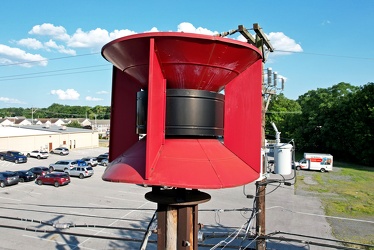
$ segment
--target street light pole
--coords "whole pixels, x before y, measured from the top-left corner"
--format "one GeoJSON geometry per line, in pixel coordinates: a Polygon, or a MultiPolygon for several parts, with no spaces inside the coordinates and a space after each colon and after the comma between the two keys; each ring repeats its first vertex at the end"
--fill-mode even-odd
{"type": "Polygon", "coordinates": [[[34,109],[32,106],[31,110],[32,116],[31,122],[33,126],[34,125],[34,121],[33,114],[39,109],[34,109]]]}

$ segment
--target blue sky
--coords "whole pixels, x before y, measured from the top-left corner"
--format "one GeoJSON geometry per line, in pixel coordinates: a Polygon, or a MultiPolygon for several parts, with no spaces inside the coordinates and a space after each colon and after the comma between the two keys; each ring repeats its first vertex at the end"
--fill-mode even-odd
{"type": "MultiPolygon", "coordinates": [[[[147,1],[110,0],[106,1],[84,0],[44,1],[15,0],[1,2],[0,15],[0,108],[9,107],[30,107],[43,108],[55,103],[66,105],[110,105],[111,87],[111,65],[100,54],[102,46],[113,39],[126,35],[151,31],[178,31],[204,33],[209,35],[235,29],[241,24],[250,29],[255,22],[261,26],[277,52],[270,53],[264,68],[270,67],[286,80],[284,93],[287,98],[294,99],[312,89],[329,87],[340,82],[347,82],[358,87],[374,81],[374,0],[278,0],[261,1],[257,0],[227,1],[208,0],[170,1],[163,0],[147,1]]],[[[241,40],[240,33],[236,33],[229,38],[241,40]]]]}

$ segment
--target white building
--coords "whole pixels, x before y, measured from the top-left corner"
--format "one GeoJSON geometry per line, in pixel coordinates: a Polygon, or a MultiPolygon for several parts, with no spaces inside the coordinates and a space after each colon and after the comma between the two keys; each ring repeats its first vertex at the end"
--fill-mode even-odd
{"type": "Polygon", "coordinates": [[[60,146],[64,146],[72,150],[80,148],[91,148],[99,146],[98,131],[77,128],[53,126],[42,126],[34,125],[32,126],[2,127],[0,127],[0,151],[15,150],[25,153],[37,149],[45,149],[49,151],[60,146]]]}

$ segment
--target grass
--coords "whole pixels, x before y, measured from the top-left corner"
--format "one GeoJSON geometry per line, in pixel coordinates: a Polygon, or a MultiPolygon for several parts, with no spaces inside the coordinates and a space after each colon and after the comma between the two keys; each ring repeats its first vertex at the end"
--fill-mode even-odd
{"type": "MultiPolygon", "coordinates": [[[[300,183],[294,188],[305,190],[317,194],[320,198],[326,215],[331,216],[371,221],[374,221],[374,168],[344,163],[334,162],[333,172],[321,173],[317,171],[299,171],[296,181],[300,183]],[[306,185],[304,181],[306,175],[310,177],[318,184],[314,185],[306,185]]],[[[337,220],[333,221],[329,220],[334,234],[338,239],[372,245],[374,244],[374,237],[372,224],[367,223],[361,224],[352,222],[352,223],[337,220]]]]}
{"type": "Polygon", "coordinates": [[[309,186],[309,190],[321,194],[321,198],[327,215],[336,216],[342,215],[352,217],[365,217],[374,215],[374,169],[372,168],[335,163],[335,167],[339,167],[340,169],[335,168],[336,170],[325,175],[317,172],[313,177],[313,178],[319,185],[309,186]],[[333,196],[329,195],[328,197],[324,197],[323,193],[336,194],[333,196]]]}

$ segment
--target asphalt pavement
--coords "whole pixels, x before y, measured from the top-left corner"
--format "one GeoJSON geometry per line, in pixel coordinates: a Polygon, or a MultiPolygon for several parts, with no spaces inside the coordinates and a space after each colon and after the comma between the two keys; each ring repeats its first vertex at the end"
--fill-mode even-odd
{"type": "MultiPolygon", "coordinates": [[[[145,195],[152,188],[131,184],[104,182],[101,177],[106,167],[98,166],[94,168],[95,173],[92,177],[81,179],[72,177],[70,185],[58,187],[44,185],[40,186],[32,182],[22,183],[0,189],[0,249],[139,249],[147,227],[156,209],[156,204],[145,199],[145,195]]],[[[308,244],[308,241],[324,243],[332,243],[318,238],[333,238],[330,227],[325,218],[320,201],[315,197],[295,196],[294,187],[275,184],[268,184],[266,190],[266,233],[279,238],[275,240],[267,240],[267,249],[330,249],[325,247],[308,244]],[[289,237],[296,240],[303,240],[303,242],[290,241],[289,237]]],[[[204,225],[201,231],[201,235],[205,240],[200,244],[199,249],[240,249],[255,247],[255,241],[250,237],[244,237],[246,231],[250,233],[255,231],[255,220],[251,218],[254,199],[246,197],[255,195],[255,183],[240,187],[215,190],[200,190],[211,195],[211,200],[199,205],[199,223],[204,225]]],[[[49,159],[39,160],[30,157],[28,162],[22,164],[0,161],[0,171],[28,169],[35,166],[46,166],[61,159],[77,159],[89,156],[97,156],[108,151],[107,147],[72,150],[68,156],[50,155],[49,159]]],[[[146,249],[157,249],[156,241],[157,236],[152,233],[146,249]]],[[[268,179],[281,179],[282,177],[275,175],[268,179]]]]}

